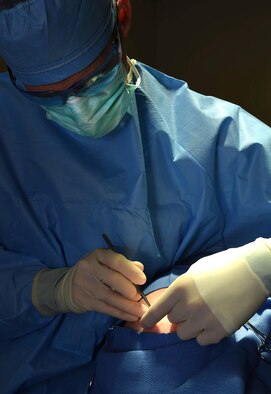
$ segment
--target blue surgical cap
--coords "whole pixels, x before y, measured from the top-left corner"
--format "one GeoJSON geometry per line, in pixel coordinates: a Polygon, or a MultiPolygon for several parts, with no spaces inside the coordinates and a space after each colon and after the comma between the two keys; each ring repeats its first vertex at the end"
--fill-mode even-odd
{"type": "Polygon", "coordinates": [[[114,6],[115,0],[28,0],[10,9],[0,12],[0,55],[11,69],[16,78],[25,84],[36,85],[58,82],[83,69],[96,59],[107,44],[112,34],[116,21],[114,6]]]}

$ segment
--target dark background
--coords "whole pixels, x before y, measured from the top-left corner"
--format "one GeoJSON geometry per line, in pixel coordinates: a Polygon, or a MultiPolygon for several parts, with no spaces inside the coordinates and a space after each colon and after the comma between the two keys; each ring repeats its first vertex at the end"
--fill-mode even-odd
{"type": "Polygon", "coordinates": [[[187,81],[190,88],[204,94],[216,96],[238,104],[271,126],[271,0],[247,1],[230,0],[224,1],[204,0],[131,0],[133,8],[133,23],[128,45],[128,55],[142,61],[168,74],[187,81]]]}
{"type": "Polygon", "coordinates": [[[168,74],[187,81],[190,88],[204,94],[216,96],[240,105],[266,123],[271,125],[271,30],[271,0],[259,0],[255,2],[232,0],[226,2],[209,0],[131,0],[133,12],[133,22],[128,41],[128,53],[130,57],[140,60],[168,74]]]}

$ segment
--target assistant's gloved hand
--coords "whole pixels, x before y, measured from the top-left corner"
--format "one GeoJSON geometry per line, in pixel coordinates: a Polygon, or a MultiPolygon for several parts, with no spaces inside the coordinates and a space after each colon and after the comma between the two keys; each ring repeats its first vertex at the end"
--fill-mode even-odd
{"type": "Polygon", "coordinates": [[[270,286],[271,264],[271,253],[268,240],[258,239],[256,241],[241,247],[227,250],[201,259],[190,267],[188,271],[169,286],[158,301],[150,307],[141,319],[141,325],[146,328],[151,327],[167,314],[170,322],[178,325],[177,333],[182,340],[196,338],[199,344],[205,345],[218,342],[226,336],[234,332],[252,316],[270,294],[270,290],[267,285],[268,279],[270,286]]]}
{"type": "Polygon", "coordinates": [[[72,268],[49,269],[45,269],[39,272],[34,278],[32,290],[32,301],[35,307],[45,316],[52,316],[56,314],[70,312],[81,313],[89,311],[101,312],[119,319],[130,321],[134,321],[141,317],[146,310],[146,306],[138,301],[140,297],[133,284],[143,285],[147,279],[143,272],[144,266],[139,262],[133,262],[127,259],[122,255],[109,250],[101,249],[96,249],[77,262],[72,268]]]}

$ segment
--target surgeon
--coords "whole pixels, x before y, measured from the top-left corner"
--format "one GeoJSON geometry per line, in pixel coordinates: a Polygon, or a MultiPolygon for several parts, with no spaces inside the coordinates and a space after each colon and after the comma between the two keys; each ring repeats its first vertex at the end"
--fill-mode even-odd
{"type": "Polygon", "coordinates": [[[1,364],[0,385],[2,393],[86,393],[93,375],[94,357],[107,330],[116,320],[139,321],[142,326],[150,327],[166,315],[177,328],[177,334],[184,339],[194,338],[201,344],[216,343],[236,330],[258,310],[270,293],[271,179],[271,129],[236,105],[191,91],[186,84],[127,57],[124,43],[132,20],[129,0],[40,0],[0,1],[0,55],[6,62],[9,71],[0,76],[0,162],[1,173],[0,200],[2,210],[0,224],[0,296],[2,301],[0,311],[1,364]],[[142,303],[136,285],[143,286],[173,267],[196,262],[188,272],[178,278],[149,309],[142,303]],[[115,251],[108,249],[102,236],[103,232],[110,236],[115,251]]]}

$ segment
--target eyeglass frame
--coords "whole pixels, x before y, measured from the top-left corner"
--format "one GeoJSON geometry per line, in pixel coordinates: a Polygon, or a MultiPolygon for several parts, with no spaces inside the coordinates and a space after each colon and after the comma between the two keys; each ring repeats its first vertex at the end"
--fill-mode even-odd
{"type": "Polygon", "coordinates": [[[116,55],[120,55],[118,61],[121,61],[122,56],[122,52],[119,34],[117,26],[116,26],[114,34],[114,38],[112,41],[112,47],[104,62],[97,68],[73,84],[69,88],[59,91],[51,91],[53,90],[46,91],[34,92],[26,90],[19,86],[17,82],[17,78],[13,74],[11,69],[7,66],[8,73],[11,81],[14,87],[30,100],[39,104],[48,106],[63,105],[67,102],[68,98],[75,95],[84,90],[84,88],[88,87],[88,82],[94,77],[103,74],[112,60],[116,55]]]}
{"type": "Polygon", "coordinates": [[[271,364],[271,358],[270,356],[270,360],[269,360],[265,357],[263,353],[269,353],[271,357],[271,330],[267,335],[262,332],[262,331],[255,327],[252,323],[248,321],[244,325],[245,329],[250,329],[257,337],[260,341],[261,342],[257,349],[261,359],[266,362],[266,363],[271,364]]]}

